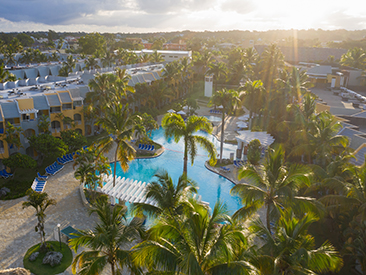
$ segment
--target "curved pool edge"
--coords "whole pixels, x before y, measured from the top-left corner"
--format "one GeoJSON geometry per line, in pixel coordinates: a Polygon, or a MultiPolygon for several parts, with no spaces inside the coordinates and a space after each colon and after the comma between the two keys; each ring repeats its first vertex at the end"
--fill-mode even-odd
{"type": "Polygon", "coordinates": [[[233,183],[235,185],[239,184],[239,183],[227,176],[221,173],[207,163],[209,162],[207,160],[204,164],[206,168],[207,169],[212,172],[219,175],[220,176],[221,176],[233,183]]]}

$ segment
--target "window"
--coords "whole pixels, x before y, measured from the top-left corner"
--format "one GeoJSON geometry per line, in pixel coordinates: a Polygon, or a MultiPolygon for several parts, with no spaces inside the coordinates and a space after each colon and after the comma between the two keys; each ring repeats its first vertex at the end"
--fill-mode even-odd
{"type": "Polygon", "coordinates": [[[50,113],[60,113],[61,111],[61,107],[59,106],[57,107],[50,107],[50,113]]]}
{"type": "Polygon", "coordinates": [[[68,104],[62,104],[62,109],[65,110],[72,109],[72,104],[70,103],[66,103],[68,104]]]}
{"type": "Polygon", "coordinates": [[[30,114],[22,114],[22,120],[25,121],[29,121],[30,119],[30,114]]]}
{"type": "Polygon", "coordinates": [[[75,110],[75,107],[79,107],[82,106],[82,101],[74,101],[73,104],[75,110]]]}

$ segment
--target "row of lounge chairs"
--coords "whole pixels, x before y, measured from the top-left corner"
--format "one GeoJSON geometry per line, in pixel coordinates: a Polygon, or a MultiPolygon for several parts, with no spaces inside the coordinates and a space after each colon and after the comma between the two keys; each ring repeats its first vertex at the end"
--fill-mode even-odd
{"type": "Polygon", "coordinates": [[[4,170],[0,170],[0,176],[6,179],[14,175],[11,173],[7,173],[6,169],[2,169],[4,170]]]}
{"type": "Polygon", "coordinates": [[[36,177],[33,182],[33,183],[31,187],[34,191],[39,192],[43,192],[46,184],[48,182],[45,180],[40,180],[36,177]]]}
{"type": "Polygon", "coordinates": [[[151,145],[139,144],[138,149],[141,150],[153,151],[155,149],[154,146],[155,145],[151,145]]]}
{"type": "Polygon", "coordinates": [[[216,114],[220,114],[223,113],[219,110],[212,109],[211,108],[210,113],[216,114]]]}
{"type": "Polygon", "coordinates": [[[234,160],[233,164],[234,166],[239,168],[243,166],[245,163],[245,161],[239,160],[234,160]]]}
{"type": "Polygon", "coordinates": [[[54,175],[58,172],[63,169],[64,165],[60,164],[55,161],[52,165],[49,166],[45,169],[47,174],[54,175]]]}
{"type": "Polygon", "coordinates": [[[75,154],[80,154],[78,153],[74,153],[76,152],[68,154],[67,154],[61,157],[57,158],[57,161],[62,164],[63,164],[63,165],[73,161],[75,159],[73,158],[75,154]]]}

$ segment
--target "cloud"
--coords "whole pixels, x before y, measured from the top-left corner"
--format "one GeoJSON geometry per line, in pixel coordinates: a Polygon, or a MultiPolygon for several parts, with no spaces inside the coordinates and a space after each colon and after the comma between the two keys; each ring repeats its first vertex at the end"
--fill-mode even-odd
{"type": "Polygon", "coordinates": [[[256,7],[255,6],[250,0],[227,0],[229,1],[224,1],[221,5],[221,9],[224,11],[232,11],[236,12],[240,14],[247,14],[255,10],[256,7]]]}
{"type": "Polygon", "coordinates": [[[157,0],[151,1],[153,0],[136,0],[136,3],[139,9],[148,13],[159,13],[157,14],[175,13],[180,12],[185,10],[196,11],[212,8],[215,4],[215,0],[157,0]]]}
{"type": "Polygon", "coordinates": [[[347,13],[344,11],[339,10],[333,12],[325,17],[325,20],[321,23],[324,27],[334,29],[339,29],[339,28],[351,30],[362,29],[366,27],[366,16],[356,15],[351,15],[347,13]]]}

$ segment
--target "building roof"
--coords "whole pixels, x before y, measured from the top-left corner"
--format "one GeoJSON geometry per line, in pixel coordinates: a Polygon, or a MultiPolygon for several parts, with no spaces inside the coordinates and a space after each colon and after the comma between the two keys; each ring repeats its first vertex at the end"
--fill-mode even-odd
{"type": "Polygon", "coordinates": [[[50,75],[50,70],[48,66],[47,67],[43,66],[44,67],[39,67],[37,68],[39,73],[40,77],[44,77],[50,75]]]}
{"type": "Polygon", "coordinates": [[[20,114],[16,105],[16,102],[12,101],[14,102],[5,102],[1,103],[1,105],[3,113],[5,119],[13,118],[17,118],[20,117],[20,114]]]}
{"type": "Polygon", "coordinates": [[[354,156],[357,158],[355,159],[350,159],[350,163],[351,163],[357,166],[361,166],[364,162],[365,161],[366,147],[364,147],[358,151],[354,156]]]}
{"type": "Polygon", "coordinates": [[[72,103],[72,101],[69,93],[67,92],[63,92],[61,93],[62,92],[58,93],[62,103],[72,103]]]}
{"type": "MultiPolygon", "coordinates": [[[[292,62],[296,63],[301,61],[304,62],[314,62],[323,61],[327,60],[329,56],[334,56],[335,60],[340,59],[342,55],[348,51],[345,49],[323,48],[305,47],[291,47],[279,46],[280,49],[284,55],[285,61],[292,62]]],[[[255,48],[259,54],[262,54],[265,49],[268,45],[254,45],[255,48]]]]}
{"type": "Polygon", "coordinates": [[[48,94],[46,95],[50,106],[52,107],[53,106],[61,106],[61,103],[57,94],[48,94]]]}
{"type": "Polygon", "coordinates": [[[44,95],[40,95],[38,96],[34,96],[32,97],[33,99],[34,108],[38,110],[49,110],[49,106],[46,97],[44,95]]]}
{"type": "Polygon", "coordinates": [[[31,69],[26,69],[24,70],[25,76],[25,78],[33,78],[33,79],[38,77],[38,70],[34,68],[29,68],[31,69]]]}
{"type": "Polygon", "coordinates": [[[317,65],[319,66],[315,66],[308,69],[307,72],[308,75],[321,76],[327,76],[328,74],[332,74],[332,67],[327,65],[317,65]]]}
{"type": "Polygon", "coordinates": [[[353,116],[355,117],[366,118],[366,112],[364,111],[361,112],[354,115],[353,116]]]}

